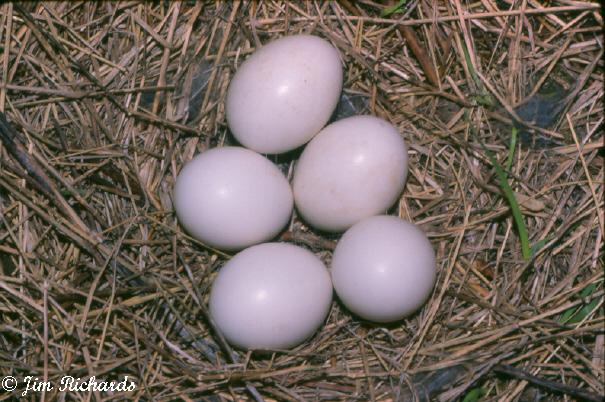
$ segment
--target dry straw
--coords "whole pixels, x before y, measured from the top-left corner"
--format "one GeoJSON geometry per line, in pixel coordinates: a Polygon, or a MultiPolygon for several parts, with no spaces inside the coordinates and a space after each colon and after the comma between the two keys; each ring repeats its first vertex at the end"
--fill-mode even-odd
{"type": "MultiPolygon", "coordinates": [[[[0,6],[0,109],[5,115],[0,122],[0,376],[32,376],[55,383],[63,376],[117,380],[129,376],[138,386],[129,394],[72,392],[62,395],[56,388],[33,396],[34,400],[102,400],[356,400],[363,401],[426,400],[600,400],[604,394],[603,229],[603,21],[598,4],[584,1],[482,0],[476,2],[409,0],[390,10],[375,1],[354,2],[75,2],[5,3],[0,6]],[[345,91],[355,110],[379,115],[394,123],[410,145],[411,169],[406,189],[392,213],[414,221],[426,230],[438,254],[438,283],[427,305],[412,318],[385,327],[363,323],[335,303],[324,328],[296,350],[252,354],[230,349],[208,320],[205,305],[213,277],[229,255],[205,247],[181,231],[171,208],[171,192],[178,170],[195,154],[207,148],[232,143],[225,123],[224,99],[229,80],[246,56],[275,37],[305,32],[325,37],[339,49],[345,65],[345,91]],[[524,259],[520,225],[526,228],[529,253],[524,259]],[[510,203],[517,203],[521,219],[513,219],[510,203]],[[518,141],[511,146],[513,126],[518,129],[518,141]]],[[[313,232],[295,217],[282,238],[312,249],[328,263],[336,238],[313,232]]],[[[289,173],[297,155],[277,159],[289,173]]],[[[0,391],[2,401],[16,396],[0,391]]]]}

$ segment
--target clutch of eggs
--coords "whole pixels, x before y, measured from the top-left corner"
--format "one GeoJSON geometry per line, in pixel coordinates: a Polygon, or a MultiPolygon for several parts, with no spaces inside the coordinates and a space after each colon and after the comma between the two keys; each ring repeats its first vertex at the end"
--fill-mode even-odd
{"type": "Polygon", "coordinates": [[[178,219],[189,234],[211,247],[239,252],[222,267],[213,283],[209,300],[209,311],[218,328],[231,344],[244,349],[287,349],[295,346],[312,336],[325,320],[331,306],[333,287],[344,306],[361,318],[376,322],[390,322],[409,316],[423,305],[432,291],[436,279],[434,251],[425,234],[413,224],[394,217],[382,216],[399,198],[406,181],[408,169],[407,147],[398,130],[385,120],[370,116],[358,116],[342,119],[325,127],[339,100],[342,87],[342,67],[338,51],[323,39],[308,35],[296,35],[275,40],[258,49],[242,63],[229,85],[226,101],[227,123],[234,137],[244,147],[222,147],[203,152],[187,163],[176,178],[174,204],[178,219]],[[303,220],[319,230],[344,233],[333,254],[330,273],[314,254],[300,247],[283,243],[264,243],[276,237],[290,219],[294,204],[303,220]],[[308,143],[294,169],[292,185],[275,165],[259,153],[272,154],[287,152],[308,143]]]}

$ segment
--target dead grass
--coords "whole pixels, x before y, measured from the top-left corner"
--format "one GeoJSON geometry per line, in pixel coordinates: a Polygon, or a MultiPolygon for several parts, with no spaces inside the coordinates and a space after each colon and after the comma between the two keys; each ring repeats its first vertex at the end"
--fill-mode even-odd
{"type": "MultiPolygon", "coordinates": [[[[137,389],[129,394],[67,392],[66,400],[86,399],[171,400],[413,400],[413,396],[444,401],[481,394],[481,400],[566,400],[604,396],[603,225],[603,56],[602,16],[598,4],[579,1],[414,1],[390,16],[379,15],[384,6],[368,0],[356,2],[77,3],[73,2],[0,4],[1,87],[0,106],[10,123],[3,124],[0,151],[0,376],[31,377],[56,382],[63,376],[136,379],[137,389]],[[406,189],[393,212],[424,227],[438,252],[438,282],[430,301],[416,316],[390,326],[375,326],[358,321],[336,302],[324,328],[296,350],[254,355],[228,349],[206,319],[205,302],[213,277],[228,256],[208,249],[181,231],[171,207],[171,188],[182,165],[202,150],[231,142],[224,116],[225,90],[239,63],[259,45],[278,37],[303,31],[329,39],[344,56],[346,94],[357,94],[363,108],[396,124],[410,146],[411,168],[406,189]],[[518,232],[483,143],[505,167],[513,123],[522,131],[507,179],[521,207],[531,246],[539,249],[524,261],[518,232]],[[562,87],[559,115],[552,127],[537,127],[518,117],[524,100],[554,81],[562,87]]],[[[295,219],[282,238],[306,245],[328,262],[335,238],[324,238],[295,219]]],[[[55,389],[31,398],[53,400],[63,397],[55,389]]],[[[295,160],[280,160],[288,170],[295,160]]],[[[0,400],[11,399],[11,394],[0,392],[0,400]]]]}

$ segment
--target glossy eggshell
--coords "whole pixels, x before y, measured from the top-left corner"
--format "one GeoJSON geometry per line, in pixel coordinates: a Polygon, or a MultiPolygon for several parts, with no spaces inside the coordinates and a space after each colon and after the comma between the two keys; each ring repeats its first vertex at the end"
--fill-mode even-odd
{"type": "Polygon", "coordinates": [[[224,250],[236,250],[271,239],[276,236],[288,222],[293,208],[293,198],[290,185],[280,170],[266,158],[252,151],[239,147],[224,147],[211,149],[200,154],[187,163],[177,177],[174,193],[174,206],[179,220],[188,233],[208,245],[224,250]]]}
{"type": "Polygon", "coordinates": [[[435,254],[432,246],[424,232],[414,224],[391,216],[375,216],[361,221],[344,233],[334,252],[331,267],[332,280],[336,292],[341,301],[350,311],[367,320],[377,322],[392,322],[408,316],[420,308],[430,296],[436,280],[435,254]]]}
{"type": "Polygon", "coordinates": [[[324,321],[330,309],[332,298],[332,287],[329,273],[323,263],[312,253],[302,248],[290,244],[280,243],[267,243],[251,247],[239,253],[221,268],[212,286],[209,303],[210,314],[229,343],[244,349],[286,349],[296,346],[311,336],[324,321]]]}
{"type": "Polygon", "coordinates": [[[267,44],[258,49],[239,67],[228,88],[226,103],[226,115],[229,128],[236,139],[244,146],[261,153],[272,154],[285,152],[297,148],[310,140],[328,121],[338,102],[342,86],[342,67],[338,52],[330,43],[316,36],[304,35],[282,37],[267,44]]]}
{"type": "Polygon", "coordinates": [[[404,187],[408,169],[407,148],[403,139],[395,127],[380,118],[369,116],[355,116],[338,121],[324,128],[305,148],[296,166],[293,182],[293,189],[296,207],[303,219],[313,226],[324,231],[337,232],[342,231],[364,218],[386,212],[398,199],[404,187]]]}

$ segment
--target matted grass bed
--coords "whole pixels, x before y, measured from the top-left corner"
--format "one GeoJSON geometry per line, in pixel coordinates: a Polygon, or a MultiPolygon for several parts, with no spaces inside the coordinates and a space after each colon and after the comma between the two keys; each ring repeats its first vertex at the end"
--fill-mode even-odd
{"type": "MultiPolygon", "coordinates": [[[[597,2],[558,0],[482,0],[477,2],[412,0],[383,5],[376,2],[73,2],[5,3],[0,6],[0,110],[5,116],[0,121],[0,356],[1,400],[93,400],[192,401],[275,400],[410,401],[414,400],[511,401],[602,400],[604,394],[603,133],[603,19],[597,2]],[[171,207],[174,181],[183,164],[205,149],[234,143],[226,125],[224,103],[228,83],[243,60],[259,46],[280,36],[307,32],[327,39],[341,52],[345,71],[344,93],[339,115],[372,113],[394,123],[409,145],[410,173],[399,203],[389,213],[414,222],[426,231],[437,253],[438,282],[427,304],[414,316],[390,325],[372,325],[353,316],[335,300],[325,326],[295,350],[255,353],[233,350],[216,334],[207,318],[207,299],[213,278],[230,255],[207,248],[183,232],[171,207]],[[132,381],[136,388],[120,392],[60,390],[60,381],[69,375],[85,381],[132,381]],[[23,396],[28,375],[39,387],[23,396]]],[[[328,264],[338,237],[315,232],[295,216],[281,238],[312,250],[328,264]]],[[[298,152],[274,159],[290,177],[298,152]]]]}

